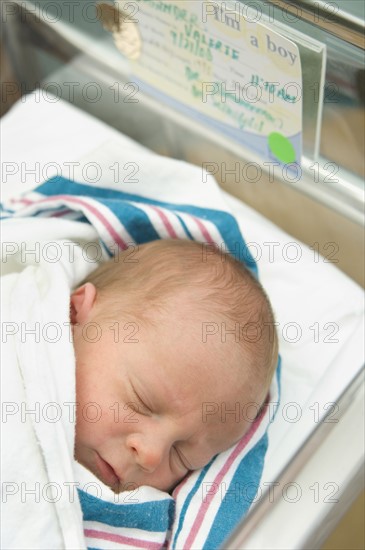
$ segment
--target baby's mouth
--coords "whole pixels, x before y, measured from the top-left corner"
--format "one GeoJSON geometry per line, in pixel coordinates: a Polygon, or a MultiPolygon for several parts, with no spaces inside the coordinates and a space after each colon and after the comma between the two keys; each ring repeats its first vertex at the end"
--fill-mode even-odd
{"type": "Polygon", "coordinates": [[[112,488],[112,490],[116,490],[122,485],[122,480],[118,476],[112,466],[101,457],[97,451],[95,451],[96,455],[96,459],[95,462],[97,470],[99,475],[98,476],[104,483],[112,488]]]}

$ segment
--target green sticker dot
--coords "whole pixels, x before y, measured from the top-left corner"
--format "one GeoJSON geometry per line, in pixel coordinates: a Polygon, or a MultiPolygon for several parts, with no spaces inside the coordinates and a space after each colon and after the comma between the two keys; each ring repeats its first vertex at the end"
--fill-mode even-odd
{"type": "Polygon", "coordinates": [[[295,150],[290,140],[281,134],[277,132],[272,132],[268,137],[268,144],[271,151],[277,159],[285,163],[290,163],[294,162],[296,157],[295,150]]]}

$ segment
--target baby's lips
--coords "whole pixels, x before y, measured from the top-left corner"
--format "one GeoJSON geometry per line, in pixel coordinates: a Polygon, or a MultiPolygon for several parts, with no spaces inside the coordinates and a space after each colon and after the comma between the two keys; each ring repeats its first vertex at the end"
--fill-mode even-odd
{"type": "Polygon", "coordinates": [[[96,467],[99,473],[99,476],[103,482],[107,485],[112,487],[119,486],[121,480],[116,473],[112,466],[107,462],[96,452],[96,467]]]}

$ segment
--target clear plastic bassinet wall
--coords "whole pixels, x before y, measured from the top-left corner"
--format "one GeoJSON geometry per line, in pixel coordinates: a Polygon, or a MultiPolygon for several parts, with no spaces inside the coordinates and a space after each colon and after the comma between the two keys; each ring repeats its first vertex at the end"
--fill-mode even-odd
{"type": "Polygon", "coordinates": [[[335,254],[337,266],[360,283],[364,282],[361,252],[363,245],[364,106],[364,22],[362,2],[263,1],[249,2],[206,2],[202,0],[171,2],[137,0],[112,2],[20,1],[2,3],[4,58],[12,67],[12,77],[3,84],[3,106],[39,86],[42,94],[54,94],[73,103],[159,153],[186,160],[203,167],[215,176],[225,190],[243,200],[297,238],[312,246],[328,260],[335,254]]]}

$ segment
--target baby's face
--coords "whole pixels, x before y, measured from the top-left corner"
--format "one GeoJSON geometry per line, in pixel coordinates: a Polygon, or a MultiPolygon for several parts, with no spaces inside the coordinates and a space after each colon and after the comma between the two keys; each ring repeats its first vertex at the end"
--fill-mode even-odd
{"type": "MultiPolygon", "coordinates": [[[[93,300],[84,296],[82,308],[79,294],[74,301],[73,321],[80,324],[74,327],[74,343],[76,359],[76,384],[77,410],[75,458],[116,492],[134,489],[139,486],[148,485],[166,491],[171,490],[189,471],[203,467],[218,453],[232,446],[247,430],[250,425],[232,414],[221,415],[221,411],[234,411],[237,401],[242,403],[245,383],[243,368],[241,382],[237,381],[237,368],[222,363],[221,357],[201,341],[201,323],[188,322],[186,331],[178,330],[172,316],[168,323],[155,329],[136,324],[108,323],[99,327],[100,338],[95,343],[89,342],[96,337],[96,330],[91,324],[86,331],[86,326],[93,318],[93,300]]],[[[94,293],[93,286],[88,287],[84,293],[94,293]]]]}

